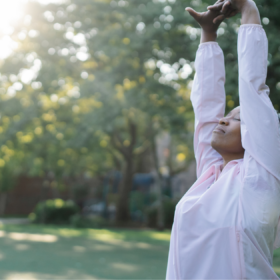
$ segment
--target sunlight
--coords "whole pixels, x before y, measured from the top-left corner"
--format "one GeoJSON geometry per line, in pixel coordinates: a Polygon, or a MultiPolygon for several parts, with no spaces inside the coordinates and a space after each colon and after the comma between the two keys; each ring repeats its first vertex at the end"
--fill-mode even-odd
{"type": "Polygon", "coordinates": [[[275,272],[278,273],[280,273],[280,267],[273,267],[275,272]]]}
{"type": "Polygon", "coordinates": [[[10,0],[8,1],[0,1],[0,31],[1,33],[10,35],[13,31],[12,25],[24,14],[24,4],[28,1],[26,0],[10,0]]]}
{"type": "Polygon", "coordinates": [[[169,241],[170,241],[170,232],[152,232],[148,235],[152,238],[156,240],[169,241]]]}
{"type": "Polygon", "coordinates": [[[116,263],[112,263],[111,266],[115,269],[116,269],[128,272],[134,272],[138,270],[138,267],[135,265],[131,264],[127,264],[119,262],[114,262],[116,263]]]}
{"type": "Polygon", "coordinates": [[[30,248],[30,246],[26,244],[16,244],[15,247],[16,250],[21,251],[29,250],[30,248]]]}
{"type": "Polygon", "coordinates": [[[9,233],[1,230],[0,233],[0,237],[7,237],[10,239],[18,241],[27,241],[38,242],[49,243],[53,243],[58,241],[58,237],[54,235],[44,234],[37,234],[23,233],[13,232],[9,233]]]}
{"type": "Polygon", "coordinates": [[[10,274],[4,279],[9,280],[19,280],[17,279],[26,280],[34,280],[38,279],[36,275],[32,273],[12,273],[10,274]]]}
{"type": "Polygon", "coordinates": [[[86,251],[86,248],[81,246],[73,246],[73,250],[76,252],[83,253],[86,251]]]}
{"type": "Polygon", "coordinates": [[[95,277],[92,275],[87,274],[77,270],[69,269],[62,278],[58,277],[58,278],[54,276],[54,274],[39,273],[29,272],[14,273],[10,273],[3,278],[3,279],[8,280],[29,280],[48,279],[79,279],[96,280],[100,278],[95,277]]]}
{"type": "Polygon", "coordinates": [[[18,47],[18,43],[14,41],[10,38],[10,36],[14,31],[13,25],[24,15],[24,4],[27,3],[27,0],[10,0],[8,1],[0,1],[0,59],[4,59],[11,55],[12,52],[18,47]]]}
{"type": "Polygon", "coordinates": [[[5,258],[3,254],[0,253],[0,261],[4,259],[5,258]]]}
{"type": "Polygon", "coordinates": [[[19,241],[24,241],[22,240],[28,241],[39,242],[50,243],[57,242],[58,239],[57,236],[51,235],[35,234],[23,233],[19,233],[13,232],[15,233],[9,233],[8,236],[11,239],[19,241]]]}
{"type": "Polygon", "coordinates": [[[4,59],[8,57],[8,56],[12,54],[13,50],[17,49],[18,43],[14,41],[7,35],[6,35],[0,39],[0,59],[4,59]]]}

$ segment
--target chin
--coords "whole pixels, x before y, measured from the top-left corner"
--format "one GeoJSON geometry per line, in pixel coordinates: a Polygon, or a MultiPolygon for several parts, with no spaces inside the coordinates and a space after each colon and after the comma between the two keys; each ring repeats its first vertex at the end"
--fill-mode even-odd
{"type": "Polygon", "coordinates": [[[220,153],[222,146],[219,140],[215,138],[217,137],[213,136],[212,135],[211,144],[212,148],[215,150],[219,153],[220,153]]]}
{"type": "Polygon", "coordinates": [[[217,147],[218,148],[215,142],[213,141],[211,141],[211,145],[213,149],[217,151],[217,147]]]}
{"type": "Polygon", "coordinates": [[[218,143],[216,142],[218,142],[215,136],[213,135],[212,134],[211,143],[212,148],[216,149],[215,148],[218,143]]]}

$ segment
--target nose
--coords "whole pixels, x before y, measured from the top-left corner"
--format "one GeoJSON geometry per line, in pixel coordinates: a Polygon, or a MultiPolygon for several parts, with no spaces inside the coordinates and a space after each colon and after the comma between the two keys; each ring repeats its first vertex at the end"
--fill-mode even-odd
{"type": "Polygon", "coordinates": [[[220,119],[219,124],[222,125],[228,126],[229,125],[229,121],[225,118],[221,118],[223,119],[220,119]]]}

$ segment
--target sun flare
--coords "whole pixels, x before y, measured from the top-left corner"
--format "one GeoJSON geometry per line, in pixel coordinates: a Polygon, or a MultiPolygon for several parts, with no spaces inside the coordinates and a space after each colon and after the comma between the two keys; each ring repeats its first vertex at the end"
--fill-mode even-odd
{"type": "Polygon", "coordinates": [[[27,2],[27,0],[11,0],[7,1],[3,0],[0,0],[0,59],[4,59],[8,57],[17,47],[17,43],[11,39],[10,35],[14,32],[14,28],[13,26],[24,14],[24,6],[27,2]]]}
{"type": "Polygon", "coordinates": [[[1,0],[0,3],[0,32],[6,34],[10,34],[12,27],[13,23],[14,23],[23,15],[24,11],[24,4],[28,1],[26,0],[8,0],[10,1],[1,0]]]}

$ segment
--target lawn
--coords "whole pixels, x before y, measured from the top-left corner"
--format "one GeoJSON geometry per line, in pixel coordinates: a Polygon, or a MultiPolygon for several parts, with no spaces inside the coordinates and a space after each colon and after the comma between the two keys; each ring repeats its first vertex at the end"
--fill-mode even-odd
{"type": "Polygon", "coordinates": [[[55,279],[164,279],[166,268],[169,244],[170,232],[143,231],[127,230],[99,230],[89,229],[79,230],[68,228],[45,226],[28,225],[14,226],[9,225],[0,227],[0,279],[14,280],[55,279]]]}
{"type": "MultiPolygon", "coordinates": [[[[68,228],[49,226],[27,225],[16,226],[12,225],[0,227],[0,279],[15,280],[58,279],[165,279],[165,274],[169,244],[170,232],[166,232],[126,230],[106,230],[84,229],[80,230],[68,228]]],[[[276,250],[274,260],[275,270],[280,276],[280,250],[276,250]]]]}

